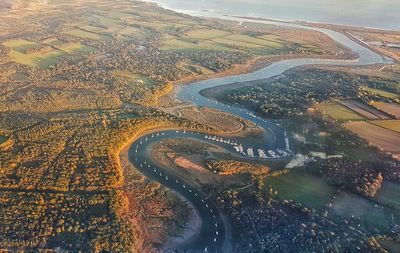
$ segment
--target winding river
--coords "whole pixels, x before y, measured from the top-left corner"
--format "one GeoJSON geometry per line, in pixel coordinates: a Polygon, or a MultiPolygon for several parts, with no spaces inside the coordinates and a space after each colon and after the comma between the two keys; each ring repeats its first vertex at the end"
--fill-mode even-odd
{"type": "Polygon", "coordinates": [[[194,205],[200,215],[202,222],[198,237],[182,245],[181,249],[193,252],[225,252],[228,238],[222,217],[214,203],[203,194],[192,187],[178,176],[153,163],[148,151],[149,146],[164,139],[179,138],[193,138],[219,145],[249,159],[283,159],[291,156],[290,145],[285,131],[271,121],[264,119],[245,109],[220,103],[202,96],[200,92],[205,89],[223,85],[260,80],[280,75],[287,70],[300,66],[311,65],[338,65],[355,66],[390,63],[390,60],[383,57],[340,33],[326,29],[310,27],[292,24],[225,16],[221,18],[239,22],[252,22],[281,25],[304,29],[311,29],[324,33],[340,44],[350,49],[359,56],[356,60],[301,59],[293,59],[278,61],[260,70],[250,73],[206,80],[191,83],[180,87],[177,93],[177,98],[197,106],[207,107],[235,115],[250,121],[257,125],[264,130],[263,138],[257,143],[249,142],[244,139],[230,139],[193,132],[178,130],[161,131],[142,136],[133,143],[129,150],[129,160],[146,176],[179,193],[194,205]]]}

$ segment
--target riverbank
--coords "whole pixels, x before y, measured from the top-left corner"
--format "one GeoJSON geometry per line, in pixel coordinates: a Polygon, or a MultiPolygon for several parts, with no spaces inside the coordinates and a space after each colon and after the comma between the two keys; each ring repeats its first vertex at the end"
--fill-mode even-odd
{"type": "MultiPolygon", "coordinates": [[[[178,192],[194,204],[200,215],[203,222],[199,236],[195,236],[191,241],[180,247],[181,249],[202,250],[207,247],[212,252],[221,252],[222,246],[226,244],[225,239],[225,232],[223,228],[225,226],[221,218],[222,216],[215,204],[206,197],[203,193],[193,186],[178,174],[172,173],[164,166],[157,164],[153,157],[149,155],[150,145],[154,143],[159,143],[170,139],[174,139],[182,137],[197,138],[203,139],[204,134],[198,133],[193,133],[186,128],[186,131],[177,130],[157,132],[157,134],[149,134],[136,140],[129,152],[131,161],[138,170],[147,177],[166,186],[167,188],[178,192]]],[[[177,211],[176,206],[169,209],[164,209],[164,211],[172,210],[177,211]]]]}
{"type": "MultiPolygon", "coordinates": [[[[169,239],[170,227],[165,226],[153,231],[149,228],[155,226],[156,219],[149,219],[145,217],[158,207],[168,208],[162,200],[155,197],[153,193],[163,187],[159,183],[151,181],[136,168],[129,159],[129,150],[131,146],[136,140],[142,136],[164,130],[170,130],[179,128],[172,125],[168,126],[152,127],[142,131],[134,133],[126,143],[116,152],[118,155],[118,164],[124,176],[124,182],[122,188],[127,202],[125,205],[126,209],[123,212],[123,216],[131,225],[132,230],[133,228],[135,239],[134,252],[160,252],[153,245],[164,245],[169,239]],[[142,203],[146,197],[154,199],[148,199],[144,202],[151,202],[151,204],[146,203],[142,203]]],[[[192,215],[191,219],[188,225],[196,225],[195,215],[192,215]]],[[[188,239],[191,235],[190,234],[182,238],[188,239]]],[[[170,247],[174,247],[174,244],[170,243],[170,247]]],[[[168,215],[173,215],[170,211],[168,215]]],[[[167,219],[172,219],[172,216],[171,216],[167,219]]]]}
{"type": "Polygon", "coordinates": [[[176,250],[189,243],[199,236],[199,231],[202,225],[202,221],[200,215],[193,204],[187,200],[181,195],[179,193],[175,192],[180,199],[187,205],[189,210],[186,225],[181,232],[174,236],[174,235],[170,236],[167,240],[163,247],[162,252],[172,252],[176,250]]]}
{"type": "MultiPolygon", "coordinates": [[[[126,198],[125,208],[122,215],[130,224],[134,232],[135,239],[134,252],[160,252],[159,248],[171,249],[181,247],[197,239],[198,234],[202,224],[201,219],[196,209],[191,203],[178,193],[172,191],[183,204],[186,205],[189,211],[187,214],[187,223],[178,238],[170,226],[162,226],[156,224],[157,219],[146,217],[155,209],[159,208],[163,210],[168,210],[169,218],[163,217],[171,220],[178,219],[182,220],[182,217],[173,217],[173,214],[176,210],[171,207],[166,206],[165,202],[155,196],[154,191],[162,190],[163,186],[156,181],[150,180],[135,167],[129,157],[129,150],[135,141],[144,136],[161,131],[176,130],[184,130],[184,128],[173,124],[150,127],[140,132],[134,133],[116,153],[118,157],[117,161],[124,178],[122,189],[126,198]],[[148,229],[152,227],[159,228],[155,230],[148,229]],[[150,198],[145,201],[145,197],[150,198]],[[160,245],[156,249],[155,245],[160,245]]],[[[225,226],[230,227],[226,223],[225,226]]]]}
{"type": "MultiPolygon", "coordinates": [[[[221,82],[213,82],[212,78],[221,77],[221,79],[225,79],[223,77],[227,77],[236,76],[238,80],[242,81],[238,75],[241,73],[253,72],[246,75],[246,78],[258,78],[262,76],[273,76],[281,74],[286,70],[295,67],[310,64],[328,64],[325,62],[330,62],[325,59],[317,60],[308,60],[300,59],[291,61],[289,60],[282,62],[273,63],[265,58],[260,62],[266,65],[258,65],[256,64],[259,59],[255,59],[242,66],[235,66],[229,70],[214,75],[206,76],[197,76],[175,82],[174,85],[174,92],[171,94],[175,96],[180,92],[182,88],[181,84],[185,83],[192,82],[192,80],[208,80],[207,85],[212,86],[217,86],[225,83],[221,80],[221,82]],[[278,66],[272,73],[268,72],[269,68],[275,67],[278,66]],[[259,66],[258,70],[256,66],[259,66]]],[[[241,117],[245,117],[249,119],[254,121],[255,119],[250,118],[249,114],[245,114],[245,111],[238,112],[233,110],[234,115],[241,117]]],[[[202,88],[201,84],[205,84],[200,82],[191,83],[192,86],[197,85],[200,89],[202,88]]],[[[137,135],[128,145],[130,146],[139,136],[137,135]]],[[[198,105],[204,106],[203,105],[190,100],[186,99],[187,102],[192,102],[198,105]]],[[[341,62],[330,61],[332,65],[336,64],[340,64],[341,62]]],[[[229,80],[229,83],[233,83],[236,82],[231,80],[235,78],[225,78],[229,80]]],[[[279,140],[284,142],[284,139],[281,138],[281,132],[279,135],[279,140]]],[[[129,162],[129,157],[126,151],[126,157],[129,162]]],[[[146,243],[146,240],[142,239],[142,243],[146,243]]],[[[146,180],[141,175],[141,180],[146,180]]],[[[160,128],[156,130],[159,131],[164,128],[160,128]]],[[[257,121],[257,124],[262,123],[262,122],[257,121]]],[[[196,92],[196,89],[193,89],[193,92],[196,92]]],[[[185,101],[182,96],[182,101],[185,101]]],[[[274,132],[275,139],[276,141],[276,136],[274,132]]],[[[343,39],[342,36],[338,38],[343,39]]],[[[371,63],[374,59],[372,57],[371,63]]],[[[279,130],[277,127],[275,131],[279,130]]],[[[144,132],[140,134],[143,136],[144,132]]],[[[321,56],[317,57],[321,59],[321,56]]],[[[308,55],[305,57],[309,58],[308,55]]],[[[365,56],[366,60],[368,58],[365,56]]],[[[218,107],[217,109],[222,109],[218,107]]],[[[230,113],[233,109],[229,111],[230,113]]],[[[138,220],[133,220],[134,222],[138,220]]],[[[138,223],[140,229],[140,224],[138,223]]],[[[347,62],[351,63],[352,61],[347,62]]]]}
{"type": "Polygon", "coordinates": [[[183,101],[179,100],[176,96],[182,88],[184,86],[191,83],[207,80],[232,76],[236,76],[261,70],[276,62],[285,60],[302,59],[304,58],[317,60],[322,58],[332,60],[347,60],[352,61],[357,59],[357,54],[347,52],[345,54],[321,56],[321,55],[298,54],[286,55],[272,55],[252,58],[244,64],[237,64],[224,71],[207,75],[202,75],[190,76],[174,82],[171,82],[167,92],[157,97],[157,102],[154,106],[169,113],[173,112],[180,107],[185,107],[188,105],[183,101]]]}
{"type": "Polygon", "coordinates": [[[246,63],[233,65],[232,67],[221,72],[205,75],[194,75],[172,82],[171,81],[172,88],[169,93],[164,94],[164,95],[159,97],[157,107],[160,107],[160,109],[164,109],[167,106],[171,107],[175,107],[181,104],[176,101],[176,95],[179,91],[180,87],[189,83],[196,82],[209,79],[226,77],[227,76],[238,75],[242,74],[256,71],[266,67],[272,63],[267,57],[261,57],[257,56],[259,57],[254,57],[247,61],[246,63]]]}

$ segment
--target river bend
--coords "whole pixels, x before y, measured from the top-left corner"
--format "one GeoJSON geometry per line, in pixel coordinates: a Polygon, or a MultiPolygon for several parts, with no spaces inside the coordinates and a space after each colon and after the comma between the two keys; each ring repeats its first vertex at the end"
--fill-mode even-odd
{"type": "Polygon", "coordinates": [[[148,177],[177,192],[193,204],[201,217],[202,225],[198,237],[182,246],[182,250],[189,250],[193,252],[224,252],[224,246],[227,239],[223,220],[221,215],[213,202],[178,176],[166,170],[154,163],[149,155],[148,149],[151,144],[166,139],[182,137],[187,138],[192,138],[216,144],[249,159],[283,159],[291,156],[290,144],[285,131],[273,122],[263,118],[246,109],[224,104],[207,98],[201,95],[202,90],[218,86],[259,80],[278,76],[290,69],[301,66],[312,65],[328,65],[357,66],[389,63],[389,60],[376,53],[338,32],[326,29],[303,26],[296,24],[280,23],[276,22],[224,16],[224,19],[240,22],[253,22],[279,25],[305,29],[311,29],[324,33],[343,46],[348,48],[359,56],[356,60],[309,59],[289,59],[276,62],[260,70],[249,73],[205,80],[191,83],[180,87],[176,95],[179,99],[197,106],[206,107],[232,114],[250,121],[264,130],[263,138],[257,143],[250,143],[244,139],[222,137],[200,133],[178,130],[161,131],[142,136],[133,143],[129,150],[129,159],[138,169],[148,177]]]}

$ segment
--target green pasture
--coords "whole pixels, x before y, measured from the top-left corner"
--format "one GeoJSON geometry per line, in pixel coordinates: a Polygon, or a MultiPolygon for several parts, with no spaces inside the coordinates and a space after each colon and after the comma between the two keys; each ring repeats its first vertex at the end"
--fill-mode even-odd
{"type": "Polygon", "coordinates": [[[336,120],[365,120],[366,118],[359,114],[347,108],[346,107],[335,102],[326,102],[315,105],[318,111],[325,113],[332,118],[336,120]]]}
{"type": "Polygon", "coordinates": [[[292,170],[287,173],[279,176],[268,177],[265,181],[265,186],[277,191],[277,198],[283,200],[292,200],[305,206],[305,207],[312,208],[320,212],[324,211],[326,209],[326,205],[330,202],[336,191],[336,188],[326,183],[323,179],[307,173],[301,170],[292,170]]]}
{"type": "MultiPolygon", "coordinates": [[[[333,202],[332,207],[329,211],[329,216],[333,219],[339,221],[343,221],[343,219],[350,220],[359,224],[372,232],[385,233],[389,232],[392,228],[394,224],[400,224],[400,211],[386,206],[382,206],[372,201],[358,195],[352,193],[341,191],[343,192],[338,193],[333,202]]],[[[393,201],[393,193],[388,194],[390,201],[393,201]]]]}

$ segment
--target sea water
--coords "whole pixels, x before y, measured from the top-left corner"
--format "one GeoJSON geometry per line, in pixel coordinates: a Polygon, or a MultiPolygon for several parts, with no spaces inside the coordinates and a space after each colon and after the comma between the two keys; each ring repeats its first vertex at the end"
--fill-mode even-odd
{"type": "Polygon", "coordinates": [[[152,2],[156,2],[165,7],[176,10],[201,12],[215,12],[224,15],[233,15],[248,16],[291,21],[301,21],[316,22],[345,25],[393,30],[400,30],[400,0],[195,0],[149,0],[152,2]]]}

